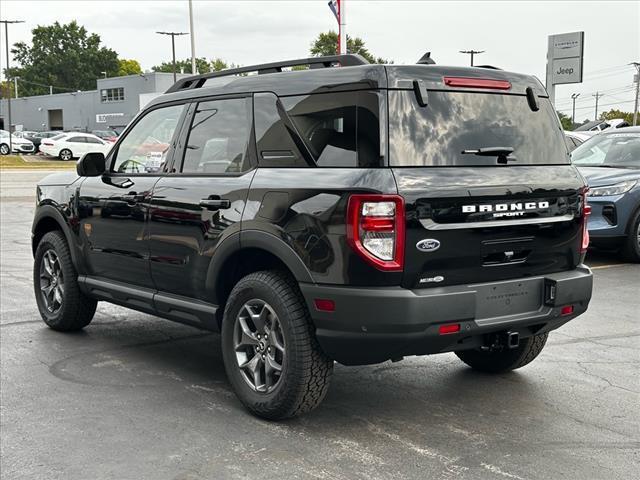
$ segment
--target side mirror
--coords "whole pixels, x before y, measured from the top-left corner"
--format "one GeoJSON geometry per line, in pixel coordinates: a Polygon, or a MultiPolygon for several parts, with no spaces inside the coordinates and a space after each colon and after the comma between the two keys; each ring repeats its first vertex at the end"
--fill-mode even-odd
{"type": "Polygon", "coordinates": [[[103,153],[99,152],[90,152],[83,155],[76,165],[77,174],[80,176],[84,176],[88,177],[99,176],[105,173],[105,157],[103,153]]]}

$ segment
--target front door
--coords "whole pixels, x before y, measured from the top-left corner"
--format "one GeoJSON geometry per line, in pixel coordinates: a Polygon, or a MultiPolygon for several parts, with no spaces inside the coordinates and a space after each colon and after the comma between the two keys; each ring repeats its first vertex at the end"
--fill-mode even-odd
{"type": "Polygon", "coordinates": [[[162,297],[186,297],[208,303],[212,302],[213,286],[209,277],[210,265],[218,247],[226,239],[239,242],[240,223],[254,171],[255,157],[254,149],[249,147],[252,121],[251,97],[244,97],[202,101],[196,104],[183,129],[181,154],[176,153],[171,174],[162,177],[154,187],[151,200],[149,229],[150,241],[150,261],[152,278],[159,292],[156,298],[156,307],[162,311],[162,297]]]}
{"type": "Polygon", "coordinates": [[[87,178],[80,187],[79,201],[82,214],[80,233],[84,238],[85,257],[87,260],[87,274],[98,279],[111,280],[152,289],[153,285],[149,269],[149,249],[147,221],[152,190],[172,156],[175,147],[174,138],[186,107],[182,105],[172,105],[151,110],[139,118],[133,126],[129,128],[107,158],[108,171],[103,176],[87,178]]]}

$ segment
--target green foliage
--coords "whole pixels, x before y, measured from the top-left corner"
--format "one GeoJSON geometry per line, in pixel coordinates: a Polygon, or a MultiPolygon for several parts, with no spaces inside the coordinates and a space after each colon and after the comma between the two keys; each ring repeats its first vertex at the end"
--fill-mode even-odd
{"type": "Polygon", "coordinates": [[[31,45],[21,42],[16,43],[11,50],[14,60],[21,65],[7,70],[10,77],[20,76],[20,96],[45,94],[49,93],[49,85],[54,85],[54,92],[82,90],[92,90],[96,88],[96,79],[102,77],[104,72],[109,76],[117,76],[119,68],[118,56],[114,50],[101,46],[100,36],[89,32],[75,21],[65,24],[55,23],[48,26],[39,26],[32,30],[32,38],[31,45]]]}
{"type": "MultiPolygon", "coordinates": [[[[337,51],[338,37],[338,32],[332,31],[320,33],[311,45],[310,52],[311,56],[323,56],[336,55],[337,51]]],[[[368,51],[363,40],[358,37],[353,38],[347,35],[347,52],[360,55],[367,59],[370,63],[392,63],[394,62],[380,57],[376,57],[368,51]]]]}
{"type": "MultiPolygon", "coordinates": [[[[211,61],[208,61],[205,57],[196,58],[196,65],[197,73],[201,74],[221,70],[227,68],[227,64],[222,60],[218,58],[211,61]]],[[[176,60],[176,72],[179,73],[183,72],[190,74],[192,73],[192,69],[191,58],[180,60],[176,60]]],[[[168,73],[173,72],[173,66],[171,61],[163,62],[161,65],[153,66],[151,70],[158,72],[166,72],[168,73]]]]}
{"type": "Polygon", "coordinates": [[[142,74],[143,73],[140,65],[138,61],[133,59],[119,59],[119,63],[118,76],[122,76],[142,74]]]}
{"type": "Polygon", "coordinates": [[[0,98],[7,98],[11,95],[11,98],[15,98],[15,93],[14,82],[12,81],[6,81],[6,80],[0,82],[0,98]]]}
{"type": "Polygon", "coordinates": [[[602,120],[606,120],[617,119],[621,118],[631,125],[633,121],[633,112],[624,112],[620,110],[616,109],[612,109],[601,113],[599,119],[602,120]]]}
{"type": "Polygon", "coordinates": [[[563,128],[563,129],[568,131],[573,130],[574,127],[572,123],[571,117],[562,113],[558,111],[557,113],[563,128]]]}

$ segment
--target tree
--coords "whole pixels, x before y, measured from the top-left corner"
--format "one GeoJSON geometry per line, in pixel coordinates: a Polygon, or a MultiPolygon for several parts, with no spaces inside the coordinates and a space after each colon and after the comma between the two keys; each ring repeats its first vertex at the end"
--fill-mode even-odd
{"type": "MultiPolygon", "coordinates": [[[[311,56],[328,56],[337,54],[338,35],[336,31],[332,31],[320,33],[311,45],[310,52],[311,56]]],[[[347,35],[347,52],[361,55],[371,63],[394,63],[391,61],[380,57],[376,57],[368,51],[363,40],[358,37],[353,38],[347,35]]]]}
{"type": "Polygon", "coordinates": [[[633,122],[633,112],[624,112],[620,110],[616,109],[612,109],[605,112],[600,113],[600,120],[609,120],[622,118],[631,126],[633,122]]]}
{"type": "Polygon", "coordinates": [[[140,65],[138,61],[133,59],[119,59],[118,76],[122,76],[142,74],[143,73],[140,65]]]}
{"type": "Polygon", "coordinates": [[[561,123],[564,130],[573,130],[573,124],[571,119],[572,118],[567,115],[563,114],[563,113],[558,111],[557,113],[561,123]]]}
{"type": "MultiPolygon", "coordinates": [[[[182,72],[190,74],[192,73],[192,69],[191,58],[180,60],[176,60],[176,73],[181,73],[182,72]]],[[[209,73],[211,70],[211,64],[205,57],[196,58],[196,68],[199,73],[209,73]]],[[[169,73],[173,72],[173,65],[171,61],[167,62],[163,62],[161,65],[153,66],[152,70],[156,72],[162,72],[169,73]]]]}
{"type": "Polygon", "coordinates": [[[20,94],[25,96],[49,93],[49,85],[53,86],[55,92],[96,89],[96,79],[102,77],[105,71],[108,77],[117,75],[119,66],[117,53],[113,50],[102,46],[100,36],[89,32],[75,21],[65,24],[55,23],[48,26],[39,26],[32,30],[31,46],[21,42],[16,43],[11,50],[14,60],[21,66],[8,69],[9,77],[20,76],[20,94]]]}

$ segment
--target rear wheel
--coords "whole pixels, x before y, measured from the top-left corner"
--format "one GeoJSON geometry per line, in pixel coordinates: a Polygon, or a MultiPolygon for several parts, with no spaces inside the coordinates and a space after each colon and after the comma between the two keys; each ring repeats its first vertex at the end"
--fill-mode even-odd
{"type": "Polygon", "coordinates": [[[635,214],[631,222],[631,226],[629,230],[629,233],[626,239],[621,252],[624,259],[631,262],[640,263],[640,209],[635,214]]]}
{"type": "Polygon", "coordinates": [[[314,333],[306,306],[293,279],[286,274],[274,271],[263,271],[250,274],[239,281],[232,291],[225,309],[222,330],[222,348],[226,372],[234,390],[241,401],[251,412],[261,417],[275,420],[294,416],[311,410],[320,404],[327,392],[334,364],[321,350],[314,333]]]}
{"type": "Polygon", "coordinates": [[[72,152],[68,149],[62,149],[59,154],[59,158],[64,161],[68,161],[72,159],[73,157],[72,152]]]}
{"type": "Polygon", "coordinates": [[[39,311],[44,322],[54,330],[63,331],[71,331],[80,330],[90,323],[94,315],[97,304],[96,300],[87,297],[80,291],[77,280],[77,276],[64,235],[59,231],[53,231],[44,235],[36,250],[33,273],[34,290],[39,311]]]}
{"type": "Polygon", "coordinates": [[[528,364],[536,358],[542,350],[549,334],[545,333],[544,334],[536,335],[521,340],[519,346],[513,349],[505,348],[485,351],[480,349],[457,351],[456,355],[465,363],[476,370],[491,373],[498,373],[516,369],[528,364]]]}

